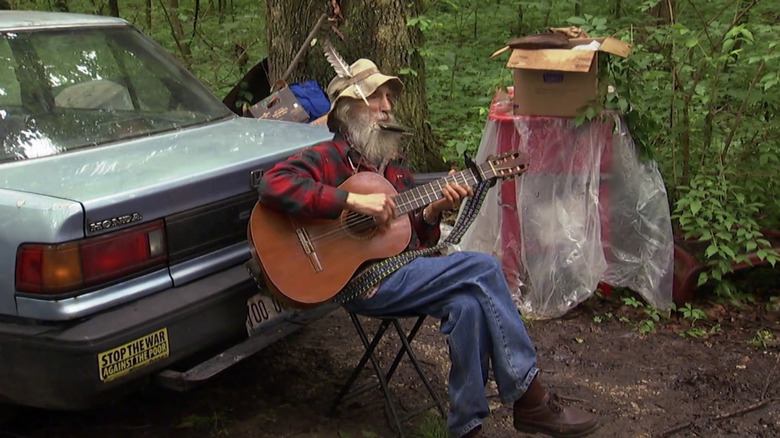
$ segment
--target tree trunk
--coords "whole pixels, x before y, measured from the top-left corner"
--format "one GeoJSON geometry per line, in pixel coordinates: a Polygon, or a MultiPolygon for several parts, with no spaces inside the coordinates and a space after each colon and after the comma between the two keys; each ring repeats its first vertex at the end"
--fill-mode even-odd
{"type": "Polygon", "coordinates": [[[146,32],[151,32],[152,26],[152,0],[146,0],[145,3],[145,16],[146,32]]]}
{"type": "MultiPolygon", "coordinates": [[[[418,28],[406,26],[407,19],[419,15],[422,0],[345,0],[340,3],[344,22],[338,29],[345,35],[345,41],[341,42],[326,21],[318,35],[318,40],[329,39],[349,64],[360,58],[368,58],[375,62],[381,71],[387,74],[400,75],[405,87],[405,91],[396,110],[400,121],[414,129],[416,135],[410,138],[405,150],[415,170],[421,172],[446,169],[439,152],[440,146],[427,123],[428,112],[425,88],[424,61],[415,48],[422,47],[422,35],[418,28]]],[[[329,3],[321,0],[266,0],[269,76],[272,82],[280,78],[288,68],[322,13],[331,13],[329,3]]],[[[315,78],[324,89],[335,74],[324,57],[320,43],[307,48],[307,52],[294,67],[286,81],[292,83],[315,78]]]]}
{"type": "Polygon", "coordinates": [[[69,7],[67,0],[55,0],[53,4],[53,8],[55,11],[64,12],[70,12],[69,7]]]}
{"type": "Polygon", "coordinates": [[[109,15],[115,17],[119,17],[119,13],[118,0],[110,0],[108,1],[109,11],[109,15]]]}
{"type": "Polygon", "coordinates": [[[674,19],[674,11],[675,9],[674,0],[662,0],[654,7],[650,10],[650,14],[656,18],[659,24],[671,24],[674,19]]]}

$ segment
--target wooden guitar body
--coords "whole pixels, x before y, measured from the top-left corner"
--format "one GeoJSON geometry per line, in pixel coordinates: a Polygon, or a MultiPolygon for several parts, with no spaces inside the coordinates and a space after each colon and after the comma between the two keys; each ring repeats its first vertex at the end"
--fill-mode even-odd
{"type": "MultiPolygon", "coordinates": [[[[248,233],[248,237],[263,271],[270,290],[282,301],[298,307],[310,307],[330,300],[344,287],[361,265],[371,260],[382,259],[398,254],[408,247],[411,236],[411,223],[407,214],[400,215],[389,227],[381,229],[373,225],[373,218],[345,211],[338,219],[299,219],[264,206],[258,202],[251,213],[248,233]]],[[[376,173],[361,172],[352,176],[339,187],[345,190],[358,194],[384,193],[391,195],[398,194],[391,183],[376,173]]]]}

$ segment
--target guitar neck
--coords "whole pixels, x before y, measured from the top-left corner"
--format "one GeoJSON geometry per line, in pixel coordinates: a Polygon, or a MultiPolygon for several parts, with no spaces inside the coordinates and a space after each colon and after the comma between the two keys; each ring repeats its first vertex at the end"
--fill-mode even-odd
{"type": "Polygon", "coordinates": [[[478,178],[471,169],[466,169],[432,182],[403,192],[393,197],[399,216],[415,210],[443,198],[442,189],[449,184],[466,185],[473,188],[483,178],[478,178]]]}

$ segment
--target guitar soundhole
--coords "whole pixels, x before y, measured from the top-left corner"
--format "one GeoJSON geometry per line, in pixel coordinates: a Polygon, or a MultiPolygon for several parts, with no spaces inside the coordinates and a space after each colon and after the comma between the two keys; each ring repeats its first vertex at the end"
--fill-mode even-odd
{"type": "Polygon", "coordinates": [[[363,240],[369,239],[375,235],[377,231],[374,219],[369,216],[363,215],[353,212],[343,212],[341,220],[341,226],[351,238],[363,240]]]}

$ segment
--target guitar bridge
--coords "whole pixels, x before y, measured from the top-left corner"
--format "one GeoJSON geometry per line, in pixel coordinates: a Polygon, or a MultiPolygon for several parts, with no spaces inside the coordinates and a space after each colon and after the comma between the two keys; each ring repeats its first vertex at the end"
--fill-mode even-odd
{"type": "Polygon", "coordinates": [[[315,272],[319,272],[323,271],[322,265],[319,259],[306,229],[301,227],[302,228],[296,228],[295,231],[302,248],[307,256],[315,272]]]}

